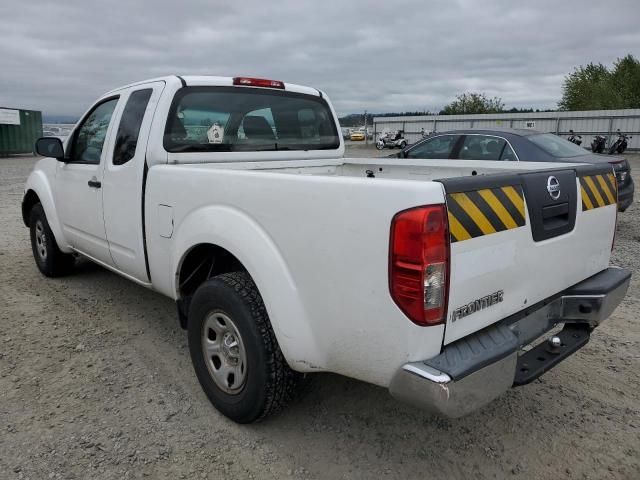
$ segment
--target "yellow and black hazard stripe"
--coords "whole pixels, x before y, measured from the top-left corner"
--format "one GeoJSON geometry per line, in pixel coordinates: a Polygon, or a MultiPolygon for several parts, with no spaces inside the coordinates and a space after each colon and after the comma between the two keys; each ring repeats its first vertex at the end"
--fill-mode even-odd
{"type": "Polygon", "coordinates": [[[616,179],[613,173],[608,173],[604,174],[594,175],[580,177],[581,194],[583,211],[589,210],[617,203],[617,184],[616,179]]]}
{"type": "Polygon", "coordinates": [[[501,187],[447,194],[447,200],[448,216],[451,242],[461,241],[510,229],[521,227],[525,225],[525,209],[522,189],[520,185],[511,185],[501,187]]]}

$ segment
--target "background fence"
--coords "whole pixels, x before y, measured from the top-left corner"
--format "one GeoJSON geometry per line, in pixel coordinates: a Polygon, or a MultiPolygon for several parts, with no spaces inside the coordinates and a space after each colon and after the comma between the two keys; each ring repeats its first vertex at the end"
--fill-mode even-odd
{"type": "Polygon", "coordinates": [[[627,109],[623,110],[602,110],[571,112],[554,112],[454,115],[387,117],[374,117],[374,131],[375,137],[382,132],[403,129],[409,144],[421,139],[421,128],[426,132],[474,128],[523,128],[553,133],[563,136],[569,136],[569,129],[582,136],[582,146],[588,148],[595,134],[609,137],[607,147],[617,140],[616,129],[633,137],[629,142],[629,149],[640,150],[640,109],[627,109]]]}
{"type": "Polygon", "coordinates": [[[44,136],[54,136],[59,138],[64,141],[68,136],[72,130],[75,125],[73,124],[58,124],[44,123],[43,126],[43,132],[44,136]]]}
{"type": "Polygon", "coordinates": [[[40,111],[0,108],[0,156],[28,153],[33,152],[36,139],[42,136],[42,117],[40,111]]]}

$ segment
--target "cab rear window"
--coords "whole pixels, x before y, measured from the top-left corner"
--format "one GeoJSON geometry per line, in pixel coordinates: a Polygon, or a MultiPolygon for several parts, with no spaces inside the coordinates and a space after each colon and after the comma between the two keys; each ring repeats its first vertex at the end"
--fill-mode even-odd
{"type": "Polygon", "coordinates": [[[259,151],[337,149],[341,145],[331,110],[322,97],[270,89],[239,87],[185,87],[177,92],[169,112],[164,135],[164,147],[169,152],[259,151]]]}

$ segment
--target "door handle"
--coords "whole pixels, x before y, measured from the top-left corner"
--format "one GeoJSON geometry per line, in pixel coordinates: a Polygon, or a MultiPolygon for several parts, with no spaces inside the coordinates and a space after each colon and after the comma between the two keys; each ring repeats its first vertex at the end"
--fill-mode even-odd
{"type": "Polygon", "coordinates": [[[97,180],[97,179],[94,175],[88,182],[88,186],[92,188],[101,188],[101,182],[97,180]]]}

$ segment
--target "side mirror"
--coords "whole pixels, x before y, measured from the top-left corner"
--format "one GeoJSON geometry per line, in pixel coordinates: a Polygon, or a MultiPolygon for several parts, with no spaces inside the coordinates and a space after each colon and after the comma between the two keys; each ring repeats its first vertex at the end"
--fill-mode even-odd
{"type": "Polygon", "coordinates": [[[37,153],[42,156],[56,158],[57,160],[64,161],[64,150],[63,145],[60,139],[55,137],[41,137],[36,141],[35,148],[37,153]]]}

